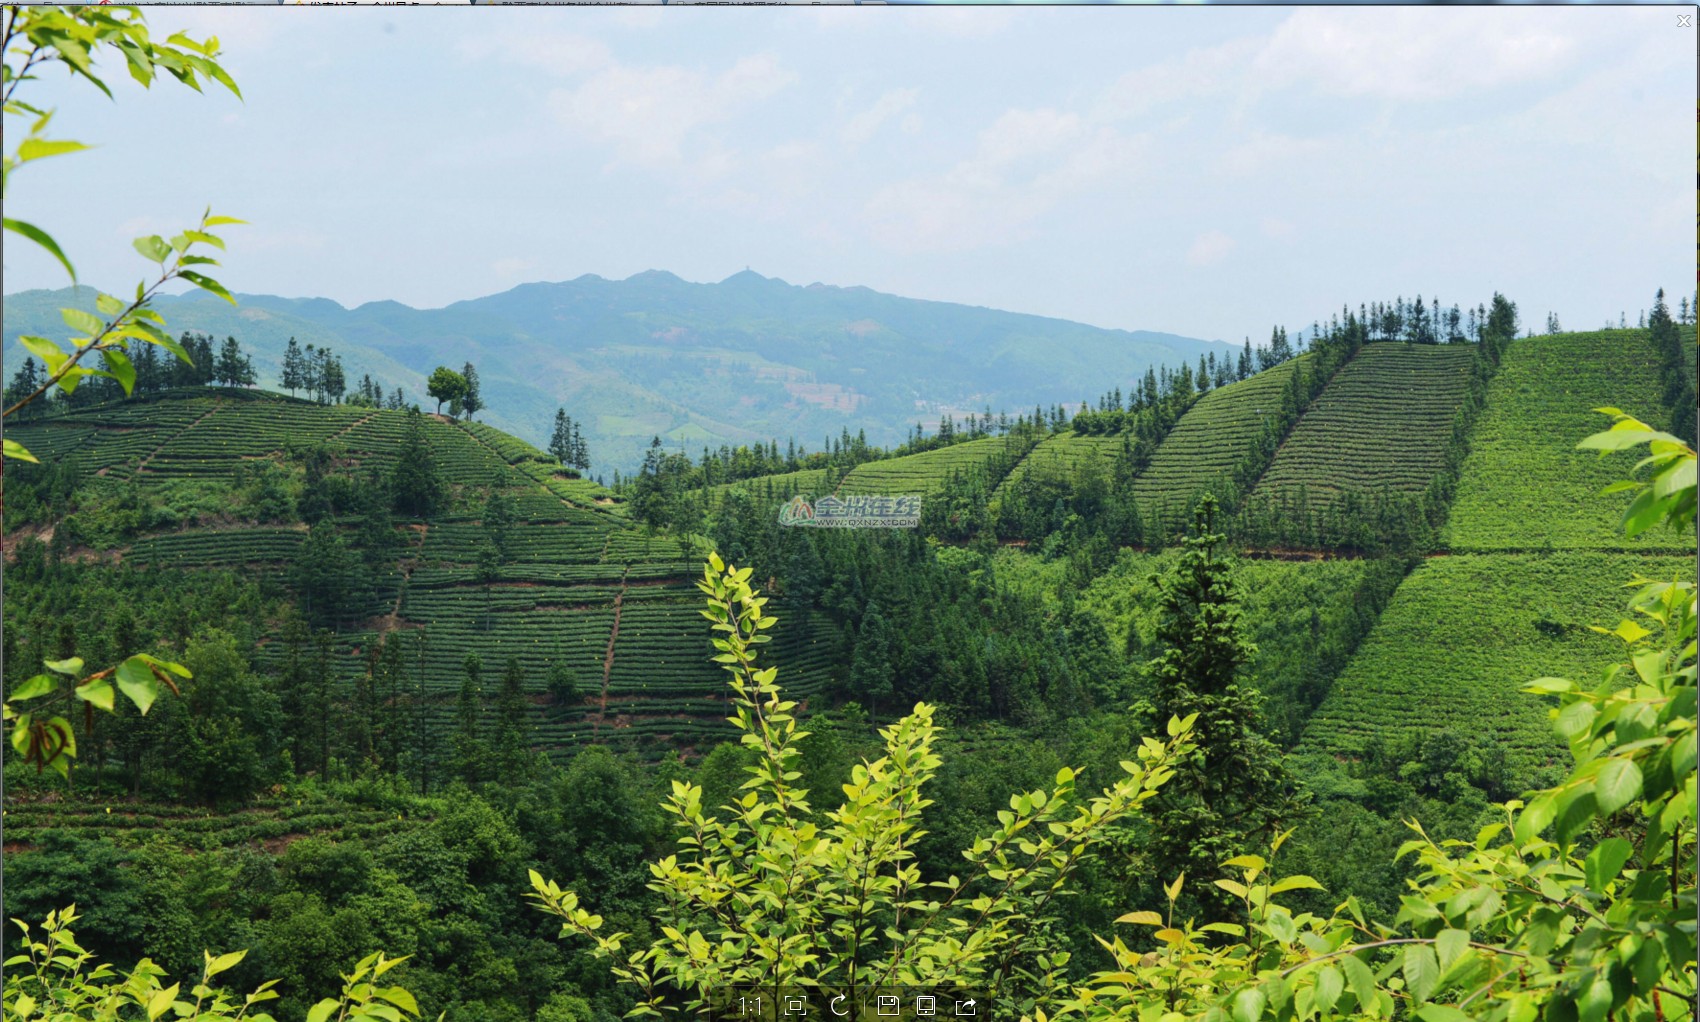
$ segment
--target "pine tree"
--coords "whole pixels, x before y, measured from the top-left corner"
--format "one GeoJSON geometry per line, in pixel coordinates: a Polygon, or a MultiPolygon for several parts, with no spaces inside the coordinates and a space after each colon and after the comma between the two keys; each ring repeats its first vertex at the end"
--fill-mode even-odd
{"type": "Polygon", "coordinates": [[[871,720],[877,720],[878,702],[892,694],[894,677],[890,630],[877,604],[872,604],[864,616],[856,640],[849,678],[852,693],[867,703],[871,720]]]}
{"type": "Polygon", "coordinates": [[[295,338],[291,337],[287,344],[281,367],[281,385],[294,396],[295,391],[305,386],[305,358],[295,338]]]}
{"type": "MultiPolygon", "coordinates": [[[[1240,684],[1240,671],[1256,650],[1242,635],[1238,590],[1230,563],[1217,554],[1226,537],[1215,532],[1216,500],[1207,494],[1196,507],[1192,535],[1184,540],[1180,562],[1158,583],[1160,616],[1156,637],[1161,653],[1148,664],[1156,683],[1153,705],[1156,724],[1197,714],[1198,750],[1161,789],[1147,811],[1152,826],[1145,847],[1148,874],[1165,885],[1184,872],[1190,877],[1212,877],[1222,861],[1248,848],[1262,847],[1282,823],[1292,822],[1301,805],[1278,748],[1261,733],[1261,698],[1251,686],[1240,684]]],[[[1239,901],[1216,888],[1201,886],[1201,908],[1214,919],[1231,919],[1239,901]]]]}
{"type": "Polygon", "coordinates": [[[243,375],[243,361],[238,341],[233,337],[228,335],[220,347],[214,371],[214,380],[221,385],[238,386],[243,375]]]}
{"type": "Polygon", "coordinates": [[[438,475],[434,457],[424,435],[423,416],[411,411],[408,415],[407,429],[390,476],[394,510],[400,514],[422,518],[428,517],[436,511],[443,499],[443,485],[438,475]]]}
{"type": "Polygon", "coordinates": [[[474,413],[486,407],[481,399],[479,379],[475,366],[469,361],[464,364],[461,374],[465,382],[465,389],[460,398],[460,406],[463,412],[469,420],[474,413]]]}
{"type": "Polygon", "coordinates": [[[456,715],[457,725],[453,741],[455,775],[469,785],[477,785],[482,781],[487,757],[480,720],[482,707],[481,686],[481,661],[476,653],[468,653],[463,663],[463,680],[458,694],[456,715]]]}
{"type": "Polygon", "coordinates": [[[572,432],[571,420],[566,415],[563,408],[558,408],[554,421],[554,427],[548,447],[549,452],[554,455],[561,464],[566,465],[571,464],[573,452],[571,448],[572,432]]]}
{"type": "Polygon", "coordinates": [[[497,703],[496,729],[491,744],[495,779],[502,784],[518,786],[529,780],[531,772],[530,726],[524,690],[524,671],[518,659],[511,656],[507,662],[497,703]]]}

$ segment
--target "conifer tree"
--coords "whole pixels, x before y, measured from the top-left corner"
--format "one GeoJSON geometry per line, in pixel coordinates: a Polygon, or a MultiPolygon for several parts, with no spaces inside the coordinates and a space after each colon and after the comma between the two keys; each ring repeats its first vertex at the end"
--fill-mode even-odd
{"type": "Polygon", "coordinates": [[[482,781],[487,757],[481,727],[481,661],[476,653],[468,653],[463,663],[463,680],[458,694],[456,716],[457,725],[453,741],[455,775],[469,785],[477,785],[482,781]]]}
{"type": "Polygon", "coordinates": [[[479,378],[474,364],[469,361],[464,364],[461,374],[465,382],[465,389],[460,398],[460,406],[465,416],[469,419],[478,411],[485,407],[481,397],[479,378]]]}
{"type": "Polygon", "coordinates": [[[424,435],[423,416],[416,412],[409,412],[407,430],[390,477],[391,489],[395,511],[400,514],[423,518],[435,513],[443,498],[443,487],[438,475],[434,457],[424,435]]]}
{"type": "MultiPolygon", "coordinates": [[[[1183,873],[1194,878],[1212,876],[1221,862],[1248,847],[1261,847],[1282,824],[1291,822],[1302,808],[1292,778],[1287,775],[1279,749],[1261,732],[1261,698],[1254,689],[1241,683],[1240,672],[1256,650],[1244,637],[1240,620],[1239,593],[1231,564],[1218,553],[1226,537],[1214,531],[1217,506],[1214,496],[1204,495],[1195,510],[1192,534],[1184,540],[1180,563],[1158,580],[1160,617],[1155,639],[1161,651],[1148,665],[1156,683],[1151,718],[1158,721],[1197,714],[1198,746],[1154,799],[1150,813],[1152,826],[1145,845],[1148,874],[1165,885],[1183,873]]],[[[1207,892],[1198,908],[1219,921],[1231,918],[1238,901],[1217,888],[1198,888],[1207,892]]]]}
{"type": "Polygon", "coordinates": [[[506,665],[497,704],[496,730],[491,744],[495,779],[502,784],[519,785],[528,780],[531,772],[530,729],[524,690],[524,671],[517,657],[510,657],[506,665]]]}
{"type": "Polygon", "coordinates": [[[287,344],[281,367],[281,385],[294,396],[295,391],[305,386],[305,358],[295,338],[291,337],[287,344]]]}

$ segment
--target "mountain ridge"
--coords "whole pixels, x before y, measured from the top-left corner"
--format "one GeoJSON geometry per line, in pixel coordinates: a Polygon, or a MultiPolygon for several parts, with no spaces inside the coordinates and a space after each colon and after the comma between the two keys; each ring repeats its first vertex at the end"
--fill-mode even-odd
{"type": "MultiPolygon", "coordinates": [[[[1233,346],[1169,333],[1105,329],[1052,317],[894,295],[857,285],[793,284],[746,269],[708,284],[654,268],[617,280],[586,273],[568,281],[530,281],[494,294],[421,309],[387,298],[348,307],[330,298],[240,294],[235,308],[200,292],[157,299],[171,329],[235,336],[252,352],[263,383],[275,383],[287,338],[331,348],[343,357],[351,388],[365,374],[425,405],[425,379],[435,365],[477,364],[487,407],[482,419],[538,444],[546,441],[555,409],[563,406],[583,427],[599,472],[634,469],[652,435],[693,448],[792,438],[812,448],[846,428],[866,430],[870,443],[895,444],[917,424],[932,426],[942,414],[1030,409],[1035,405],[1076,405],[1110,386],[1127,386],[1152,365],[1194,363],[1202,354],[1230,352],[1233,346]]],[[[58,334],[60,305],[92,307],[94,290],[23,291],[5,297],[7,356],[23,358],[15,340],[20,333],[58,334]]]]}

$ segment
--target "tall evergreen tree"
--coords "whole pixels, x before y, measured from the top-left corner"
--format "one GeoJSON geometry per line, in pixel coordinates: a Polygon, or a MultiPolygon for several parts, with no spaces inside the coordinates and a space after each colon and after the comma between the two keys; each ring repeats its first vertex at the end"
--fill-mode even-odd
{"type": "Polygon", "coordinates": [[[389,478],[396,513],[424,519],[434,513],[444,500],[443,487],[431,449],[425,438],[423,416],[414,410],[408,413],[407,429],[389,478]]]}
{"type": "Polygon", "coordinates": [[[478,374],[473,363],[469,361],[464,364],[461,374],[465,382],[465,389],[460,399],[460,406],[465,415],[469,419],[478,411],[486,407],[482,401],[478,374]]]}
{"type": "Polygon", "coordinates": [[[553,429],[548,449],[563,465],[571,464],[573,452],[571,448],[572,434],[572,422],[563,409],[558,407],[554,421],[553,429]]]}
{"type": "MultiPolygon", "coordinates": [[[[1277,747],[1261,732],[1261,699],[1239,675],[1256,648],[1242,636],[1238,590],[1231,563],[1217,553],[1226,537],[1215,532],[1216,500],[1208,494],[1201,499],[1178,565],[1157,581],[1160,619],[1155,637],[1161,652],[1149,665],[1155,681],[1154,724],[1197,714],[1198,748],[1161,789],[1146,812],[1152,826],[1145,845],[1148,874],[1159,883],[1169,883],[1182,873],[1194,878],[1214,876],[1222,861],[1249,848],[1262,847],[1282,824],[1292,822],[1301,810],[1300,800],[1277,747]]],[[[1204,913],[1218,920],[1232,917],[1239,901],[1219,889],[1201,885],[1204,913]]]]}
{"type": "Polygon", "coordinates": [[[867,611],[858,630],[849,678],[851,692],[859,699],[867,703],[870,719],[877,720],[878,703],[892,694],[895,680],[892,660],[891,631],[877,604],[872,604],[867,611]]]}
{"type": "Polygon", "coordinates": [[[457,699],[456,720],[456,731],[453,737],[454,774],[468,785],[477,785],[484,779],[487,754],[481,724],[482,705],[481,674],[481,661],[476,653],[468,653],[463,663],[463,678],[457,699]]]}
{"type": "Polygon", "coordinates": [[[288,342],[281,366],[281,385],[294,396],[295,391],[305,387],[306,373],[305,356],[295,338],[291,337],[288,342]]]}
{"type": "Polygon", "coordinates": [[[530,748],[530,723],[524,691],[524,671],[518,659],[511,656],[507,662],[497,703],[497,714],[491,747],[495,779],[504,785],[521,786],[530,779],[532,759],[530,748]]]}

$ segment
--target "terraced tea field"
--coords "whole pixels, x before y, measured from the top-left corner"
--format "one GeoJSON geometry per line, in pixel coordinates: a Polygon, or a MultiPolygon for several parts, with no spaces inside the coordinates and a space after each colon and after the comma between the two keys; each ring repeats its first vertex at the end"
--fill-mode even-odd
{"type": "Polygon", "coordinates": [[[712,485],[708,489],[708,497],[711,504],[717,506],[727,493],[737,490],[741,490],[764,502],[782,503],[798,495],[811,499],[832,491],[829,482],[834,476],[830,469],[805,469],[799,471],[760,476],[728,483],[712,485]]]}
{"type": "Polygon", "coordinates": [[[1144,471],[1134,481],[1133,492],[1144,517],[1177,526],[1196,496],[1220,485],[1220,481],[1229,478],[1260,435],[1266,418],[1279,412],[1291,375],[1311,357],[1304,355],[1205,394],[1180,419],[1158,447],[1144,471]]]}
{"type": "Polygon", "coordinates": [[[1040,442],[1015,466],[998,486],[999,492],[1030,473],[1037,473],[1040,478],[1072,479],[1088,464],[1095,464],[1106,479],[1110,478],[1116,458],[1123,447],[1123,437],[1119,435],[1079,435],[1070,430],[1051,436],[1040,442]]]}
{"type": "MultiPolygon", "coordinates": [[[[450,728],[466,655],[477,652],[485,665],[489,691],[510,656],[525,669],[539,745],[561,755],[588,739],[640,746],[653,755],[674,743],[690,745],[726,736],[723,674],[710,661],[709,631],[693,581],[702,572],[698,552],[677,539],[634,528],[602,486],[565,477],[551,456],[487,426],[426,417],[423,427],[445,481],[468,488],[456,513],[409,525],[395,571],[379,573],[369,601],[333,639],[332,673],[347,683],[365,671],[364,655],[383,631],[401,630],[410,688],[423,680],[429,719],[450,728]],[[504,560],[487,588],[478,563],[490,535],[475,514],[492,484],[512,499],[518,521],[506,530],[504,560]],[[568,665],[586,698],[579,706],[556,706],[545,691],[551,665],[568,665]]],[[[409,426],[407,413],[201,392],[90,409],[8,431],[49,456],[75,459],[87,470],[148,484],[186,476],[228,480],[240,462],[329,441],[352,468],[389,468],[409,426]]],[[[120,554],[131,562],[180,569],[226,569],[281,573],[306,537],[305,526],[218,526],[142,536],[120,554]]],[[[799,612],[783,619],[771,648],[792,692],[801,699],[820,691],[834,666],[829,627],[799,612]]],[[[289,653],[273,635],[255,653],[262,669],[279,671],[289,653]]]]}
{"type": "Polygon", "coordinates": [[[1273,498],[1292,497],[1304,486],[1312,509],[1323,508],[1348,491],[1370,496],[1385,488],[1397,493],[1416,494],[1423,492],[1437,472],[1443,471],[1456,417],[1466,398],[1475,348],[1471,345],[1410,345],[1396,342],[1368,344],[1337,374],[1296,425],[1260,481],[1253,495],[1273,498]]]}
{"type": "Polygon", "coordinates": [[[320,798],[303,801],[264,799],[238,810],[220,811],[194,806],[117,799],[102,801],[62,800],[35,802],[9,799],[5,813],[6,855],[33,846],[40,831],[48,829],[83,839],[104,839],[122,847],[135,847],[168,835],[169,842],[191,850],[202,851],[272,842],[286,842],[299,837],[318,836],[338,840],[364,840],[392,833],[412,825],[390,811],[320,798]]]}
{"type": "Polygon", "coordinates": [[[1478,419],[1443,540],[1455,551],[1582,549],[1695,548],[1693,535],[1680,536],[1661,529],[1629,540],[1618,526],[1629,495],[1600,496],[1601,489],[1628,474],[1640,456],[1626,453],[1602,458],[1597,452],[1576,450],[1578,440],[1609,425],[1609,420],[1591,409],[1616,406],[1661,427],[1669,415],[1659,404],[1658,358],[1644,330],[1612,331],[1519,339],[1509,348],[1489,389],[1486,406],[1478,419]]]}
{"type": "Polygon", "coordinates": [[[1354,756],[1371,740],[1447,728],[1466,735],[1489,733],[1505,746],[1509,763],[1526,779],[1531,771],[1568,762],[1568,754],[1551,731],[1545,699],[1519,691],[1533,677],[1558,676],[1586,680],[1623,655],[1622,641],[1587,630],[1587,625],[1615,626],[1628,594],[1619,586],[1639,573],[1655,578],[1695,580],[1693,558],[1562,552],[1554,555],[1499,554],[1432,557],[1411,574],[1399,589],[1306,728],[1298,751],[1354,756]]]}
{"type": "Polygon", "coordinates": [[[837,491],[838,495],[865,494],[903,495],[932,493],[943,487],[952,473],[963,473],[986,467],[989,462],[1017,441],[1001,437],[984,437],[913,455],[865,463],[856,467],[842,481],[837,491]]]}

